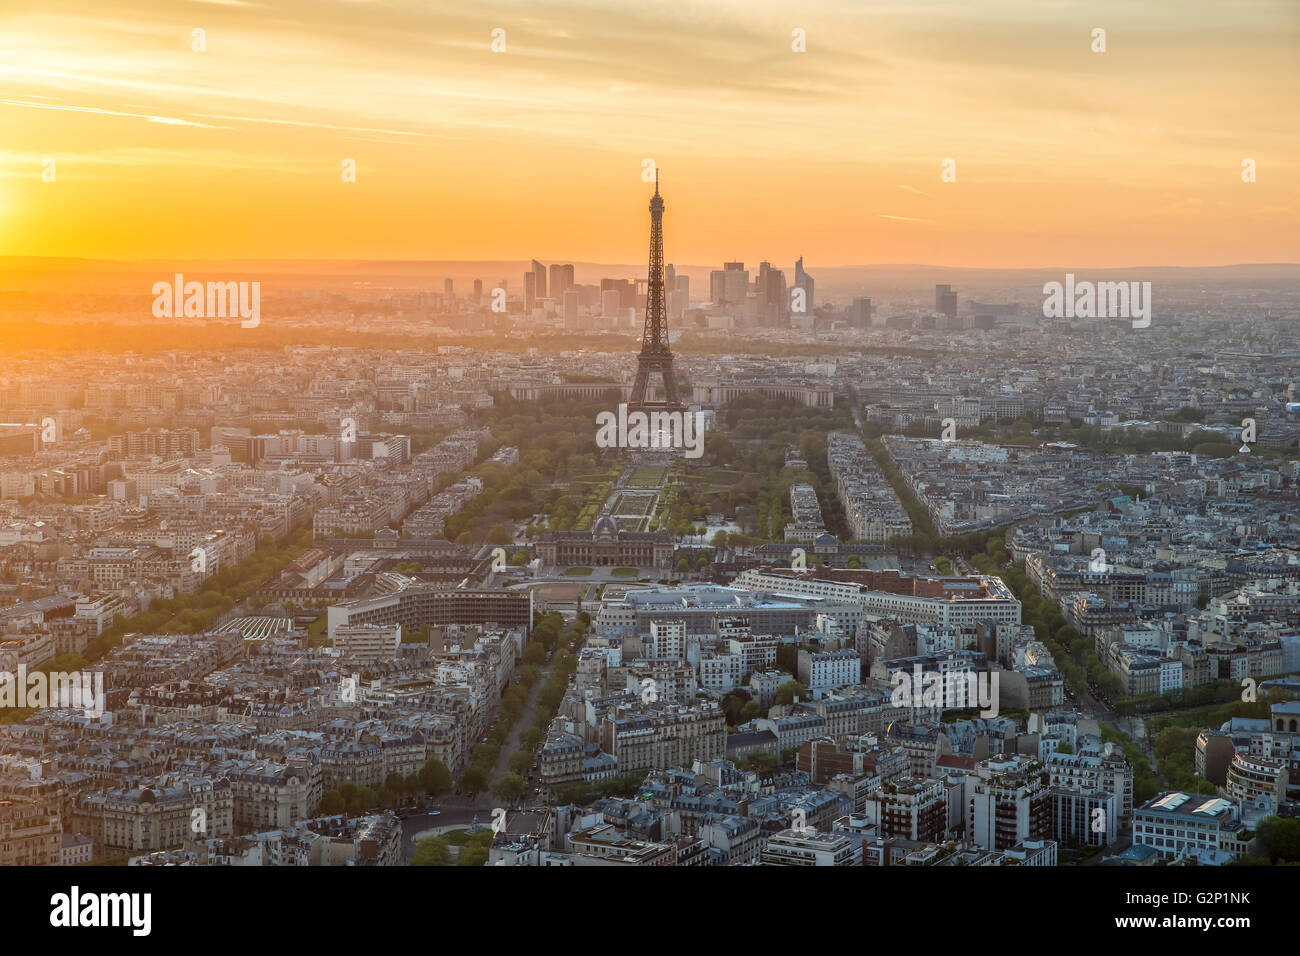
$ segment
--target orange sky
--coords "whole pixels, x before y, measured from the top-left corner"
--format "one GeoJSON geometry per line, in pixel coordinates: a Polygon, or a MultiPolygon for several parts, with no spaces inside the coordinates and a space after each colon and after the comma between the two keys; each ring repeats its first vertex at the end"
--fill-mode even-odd
{"type": "Polygon", "coordinates": [[[668,260],[697,265],[734,259],[833,265],[912,262],[979,267],[1182,265],[1300,261],[1300,122],[1300,5],[1293,0],[1112,0],[736,2],[439,3],[426,0],[5,0],[0,33],[0,254],[108,258],[356,258],[641,261],[645,256],[648,193],[641,160],[651,156],[662,170],[668,260]],[[1242,158],[1256,159],[1258,182],[1242,183],[1242,158]],[[357,183],[340,180],[343,159],[356,159],[357,183]],[[1094,27],[1106,29],[1106,53],[1091,52],[1094,27]],[[791,51],[793,29],[806,30],[807,53],[791,51]],[[506,52],[491,52],[491,30],[505,29],[506,52]],[[956,160],[956,183],[939,179],[945,157],[956,160]],[[195,28],[205,30],[206,53],[191,52],[195,28]],[[46,159],[54,160],[55,183],[40,179],[46,159]]]}

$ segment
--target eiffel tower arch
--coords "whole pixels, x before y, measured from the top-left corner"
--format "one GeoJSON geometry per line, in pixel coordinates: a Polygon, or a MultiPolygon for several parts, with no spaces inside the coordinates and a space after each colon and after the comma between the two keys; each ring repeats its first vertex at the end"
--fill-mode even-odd
{"type": "Polygon", "coordinates": [[[651,227],[647,298],[643,335],[636,376],[628,404],[628,408],[676,410],[683,410],[686,406],[680,399],[673,371],[673,358],[668,339],[664,283],[664,261],[662,223],[664,202],[659,192],[658,175],[656,170],[656,189],[650,203],[651,227]],[[662,381],[663,401],[647,401],[652,378],[656,374],[662,381]]]}

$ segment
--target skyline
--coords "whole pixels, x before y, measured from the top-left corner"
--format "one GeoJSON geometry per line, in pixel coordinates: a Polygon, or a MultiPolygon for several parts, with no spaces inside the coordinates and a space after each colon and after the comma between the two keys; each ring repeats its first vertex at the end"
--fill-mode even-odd
{"type": "Polygon", "coordinates": [[[688,263],[807,259],[827,267],[913,263],[955,268],[1202,266],[1299,261],[1294,131],[1274,122],[1300,89],[1300,69],[1286,57],[1300,33],[1300,14],[1283,2],[1257,2],[1251,25],[1212,5],[1161,3],[1134,12],[1120,4],[1039,6],[1004,1],[969,12],[940,2],[904,7],[831,4],[816,12],[734,4],[664,16],[609,4],[497,5],[472,12],[422,10],[412,3],[129,2],[110,23],[81,0],[11,11],[0,73],[0,108],[12,133],[0,155],[0,256],[155,259],[529,260],[637,262],[644,257],[642,160],[654,158],[672,202],[663,226],[671,260],[688,263]],[[1106,29],[1107,52],[1092,53],[1090,32],[1106,29]],[[1241,182],[1241,160],[1257,161],[1257,182],[1241,182]],[[956,159],[956,182],[940,181],[944,158],[956,159]],[[357,182],[340,180],[346,158],[356,160],[357,182]],[[791,50],[795,28],[806,30],[806,53],[791,50]],[[204,29],[205,53],[192,52],[192,29],[204,29]],[[496,27],[506,30],[504,53],[490,51],[496,27]],[[45,159],[55,161],[56,181],[41,182],[45,159]]]}

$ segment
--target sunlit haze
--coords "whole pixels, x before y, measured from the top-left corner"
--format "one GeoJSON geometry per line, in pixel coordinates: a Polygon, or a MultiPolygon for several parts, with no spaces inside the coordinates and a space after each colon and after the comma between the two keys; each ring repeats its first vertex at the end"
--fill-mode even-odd
{"type": "Polygon", "coordinates": [[[911,263],[988,267],[1195,265],[1296,261],[1300,256],[1297,185],[1300,128],[1292,119],[1300,96],[1300,8],[1293,0],[1114,2],[720,2],[699,5],[619,2],[487,3],[206,0],[8,0],[0,19],[0,255],[102,258],[257,258],[518,259],[533,256],[600,262],[644,260],[644,157],[656,160],[668,200],[665,228],[671,257],[682,263],[805,258],[820,265],[911,263]],[[1106,53],[1089,49],[1096,27],[1107,30],[1106,53]],[[1241,181],[1244,158],[1257,162],[1257,182],[1241,181]],[[357,181],[341,183],[343,160],[355,159],[357,181]],[[506,29],[504,52],[491,51],[493,28],[506,29]],[[955,182],[940,180],[942,160],[955,160],[955,182]],[[806,53],[791,52],[795,28],[806,33],[806,53]],[[51,159],[58,179],[42,181],[43,162],[51,159]],[[193,52],[195,29],[203,30],[205,52],[193,52]]]}

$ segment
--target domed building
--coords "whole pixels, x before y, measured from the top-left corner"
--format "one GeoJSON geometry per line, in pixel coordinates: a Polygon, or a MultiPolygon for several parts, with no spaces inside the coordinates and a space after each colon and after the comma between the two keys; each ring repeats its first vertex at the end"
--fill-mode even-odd
{"type": "Polygon", "coordinates": [[[671,534],[664,532],[632,532],[620,530],[616,521],[607,511],[603,511],[594,522],[590,531],[545,531],[537,538],[536,547],[543,564],[561,566],[607,566],[661,568],[670,566],[674,551],[674,540],[671,534]]]}

